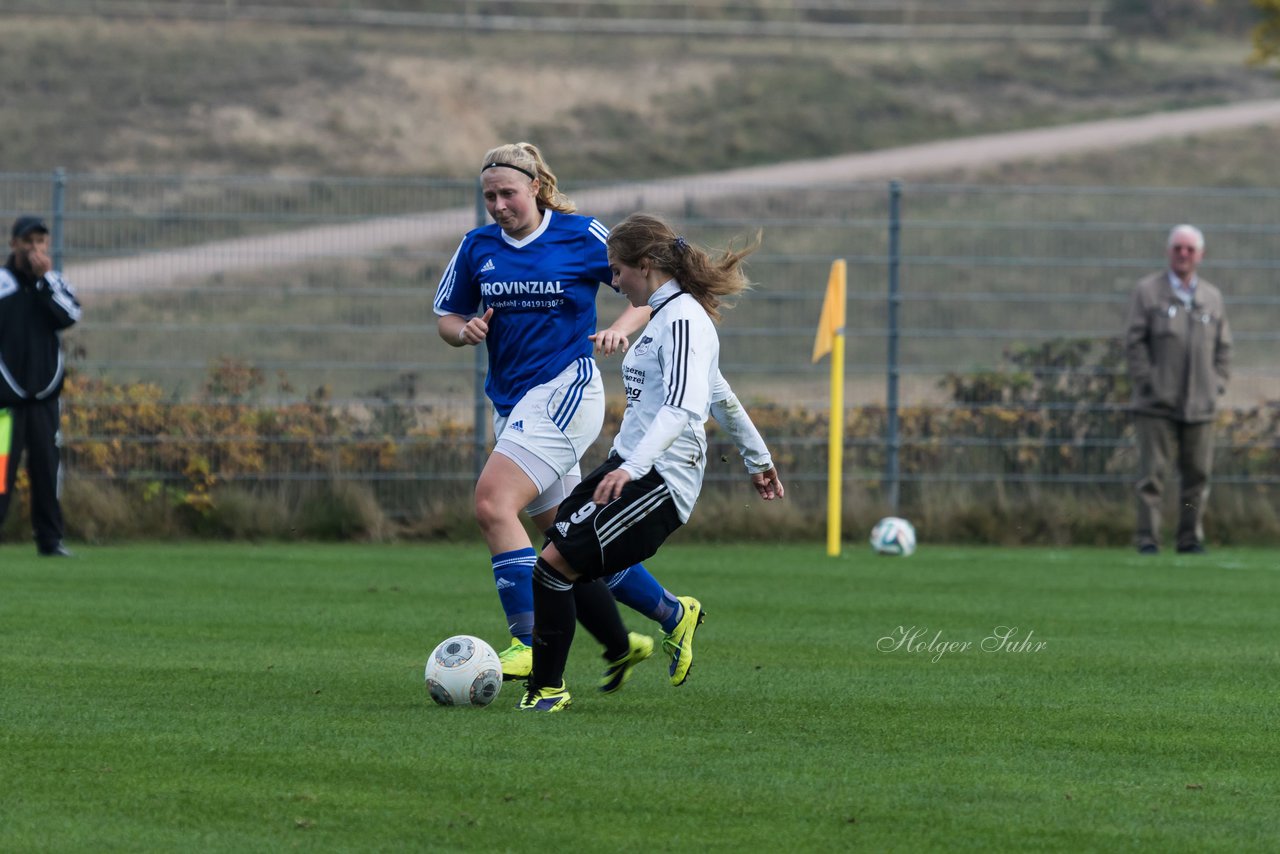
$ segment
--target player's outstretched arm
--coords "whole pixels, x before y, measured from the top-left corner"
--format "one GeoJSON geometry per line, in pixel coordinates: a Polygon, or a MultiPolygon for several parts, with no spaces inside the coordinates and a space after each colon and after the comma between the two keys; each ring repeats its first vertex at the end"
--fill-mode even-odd
{"type": "Polygon", "coordinates": [[[765,443],[751,419],[723,375],[718,373],[713,382],[710,413],[732,438],[758,492],[765,501],[784,497],[784,489],[765,443]]]}
{"type": "Polygon", "coordinates": [[[747,412],[722,374],[717,373],[713,383],[711,395],[710,414],[732,439],[749,472],[753,474],[763,472],[772,468],[772,459],[763,439],[747,412]]]}
{"type": "Polygon", "coordinates": [[[626,353],[632,336],[646,327],[652,311],[648,306],[640,307],[630,306],[607,328],[588,337],[594,342],[596,352],[605,356],[612,356],[615,352],[626,353]]]}

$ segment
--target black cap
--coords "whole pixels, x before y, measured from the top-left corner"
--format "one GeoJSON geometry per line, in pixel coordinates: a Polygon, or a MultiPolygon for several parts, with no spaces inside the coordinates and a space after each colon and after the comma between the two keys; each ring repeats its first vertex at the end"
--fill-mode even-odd
{"type": "Polygon", "coordinates": [[[11,237],[14,239],[22,238],[33,232],[40,232],[48,234],[49,230],[43,219],[35,216],[28,215],[19,217],[14,223],[12,228],[11,237]]]}

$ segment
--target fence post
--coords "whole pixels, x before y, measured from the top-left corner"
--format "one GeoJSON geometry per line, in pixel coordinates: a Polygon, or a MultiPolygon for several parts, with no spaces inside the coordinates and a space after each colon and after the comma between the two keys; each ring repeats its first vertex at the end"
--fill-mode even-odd
{"type": "Polygon", "coordinates": [[[64,168],[59,167],[54,170],[52,180],[52,201],[51,205],[52,217],[52,262],[54,270],[61,272],[63,267],[62,263],[64,243],[65,195],[66,174],[64,168]]]}
{"type": "Polygon", "coordinates": [[[887,362],[887,416],[885,441],[886,447],[885,482],[889,509],[893,515],[898,515],[900,499],[900,479],[899,456],[900,445],[899,422],[899,309],[901,300],[899,288],[901,207],[901,182],[895,178],[889,183],[888,286],[887,339],[888,343],[887,362]]]}
{"type": "MultiPolygon", "coordinates": [[[[477,481],[483,469],[487,458],[486,452],[488,427],[485,381],[487,362],[487,351],[485,346],[477,345],[473,349],[474,353],[473,386],[473,472],[477,481]]],[[[485,225],[486,220],[486,211],[481,180],[476,180],[476,227],[485,225]]]]}

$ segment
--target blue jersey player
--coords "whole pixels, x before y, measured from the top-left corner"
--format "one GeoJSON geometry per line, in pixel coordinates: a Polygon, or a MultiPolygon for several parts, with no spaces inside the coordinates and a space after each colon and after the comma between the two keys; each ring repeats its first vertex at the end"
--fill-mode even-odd
{"type": "MultiPolygon", "coordinates": [[[[489,351],[486,393],[493,405],[496,443],[475,487],[475,514],[490,551],[494,578],[513,640],[500,654],[505,679],[528,678],[532,667],[533,592],[532,577],[536,554],[518,514],[524,509],[541,531],[552,525],[559,503],[581,480],[580,458],[602,429],[605,406],[603,385],[593,357],[593,348],[606,355],[626,351],[631,336],[649,320],[649,307],[628,307],[610,327],[598,333],[595,304],[599,283],[612,281],[606,249],[607,229],[594,218],[574,214],[575,206],[557,189],[556,178],[534,144],[517,143],[500,146],[486,153],[481,173],[483,198],[492,222],[465,235],[440,280],[434,306],[442,339],[456,347],[484,344],[489,351]]],[[[671,669],[672,682],[679,685],[687,674],[694,632],[703,616],[697,599],[673,596],[638,564],[592,584],[578,585],[575,593],[587,615],[597,612],[592,603],[613,598],[663,624],[665,650],[677,649],[684,661],[671,669]]],[[[599,633],[588,617],[582,624],[604,644],[607,662],[635,658],[632,639],[599,633]]],[[[653,651],[652,639],[635,634],[635,643],[653,651]]],[[[601,690],[616,690],[607,673],[601,690]]]]}

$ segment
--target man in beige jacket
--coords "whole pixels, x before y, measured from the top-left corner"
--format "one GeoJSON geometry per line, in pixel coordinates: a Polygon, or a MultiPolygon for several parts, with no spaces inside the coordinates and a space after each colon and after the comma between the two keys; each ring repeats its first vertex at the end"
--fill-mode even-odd
{"type": "Polygon", "coordinates": [[[1137,488],[1137,548],[1141,554],[1155,554],[1159,551],[1160,515],[1164,483],[1170,461],[1176,461],[1180,478],[1178,523],[1175,544],[1179,553],[1204,553],[1203,520],[1213,453],[1213,424],[1218,401],[1228,382],[1232,338],[1220,290],[1196,274],[1204,253],[1204,236],[1198,228],[1185,224],[1176,226],[1168,237],[1168,269],[1139,281],[1130,303],[1125,340],[1129,374],[1133,388],[1132,405],[1140,458],[1137,488]]]}

